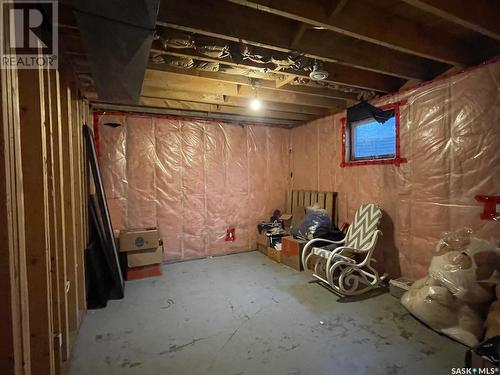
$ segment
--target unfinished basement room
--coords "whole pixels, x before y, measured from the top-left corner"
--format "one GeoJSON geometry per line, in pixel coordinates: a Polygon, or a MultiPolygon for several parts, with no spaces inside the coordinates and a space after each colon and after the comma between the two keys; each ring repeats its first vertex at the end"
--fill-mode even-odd
{"type": "Polygon", "coordinates": [[[481,375],[499,375],[500,336],[500,0],[0,0],[0,98],[0,375],[481,375]]]}

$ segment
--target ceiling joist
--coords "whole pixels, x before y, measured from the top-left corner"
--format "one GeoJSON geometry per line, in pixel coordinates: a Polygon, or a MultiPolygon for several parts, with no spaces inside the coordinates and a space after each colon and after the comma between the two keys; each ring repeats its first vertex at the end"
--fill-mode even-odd
{"type": "Polygon", "coordinates": [[[401,0],[406,3],[446,20],[494,39],[500,42],[500,2],[496,0],[480,0],[468,1],[446,0],[401,0]]]}
{"type": "Polygon", "coordinates": [[[326,108],[332,111],[340,110],[345,107],[345,101],[333,98],[321,97],[264,88],[263,87],[257,88],[257,92],[250,86],[214,81],[214,80],[201,77],[189,76],[163,71],[158,71],[147,69],[144,80],[144,87],[172,90],[189,91],[209,93],[247,98],[253,98],[257,94],[260,99],[267,101],[281,103],[292,103],[307,106],[326,108]]]}
{"type": "Polygon", "coordinates": [[[282,80],[271,80],[257,79],[257,77],[247,76],[236,74],[231,74],[220,72],[213,72],[198,70],[193,68],[189,69],[185,69],[172,67],[166,64],[150,64],[148,69],[162,71],[189,76],[198,77],[224,82],[249,86],[254,86],[262,88],[279,90],[287,92],[304,94],[314,96],[319,96],[337,99],[348,100],[358,100],[356,93],[348,93],[328,88],[318,87],[313,87],[295,84],[289,84],[295,79],[295,75],[285,75],[282,80]]]}
{"type": "MultiPolygon", "coordinates": [[[[328,77],[324,82],[376,91],[384,93],[395,91],[401,87],[407,80],[403,79],[348,66],[336,63],[327,62],[323,64],[323,69],[328,72],[328,77]]],[[[266,66],[250,60],[245,60],[239,63],[234,62],[228,58],[212,58],[189,49],[171,49],[164,50],[160,43],[154,42],[152,52],[161,54],[162,53],[174,56],[190,58],[210,62],[217,62],[236,67],[258,70],[266,68],[266,66]]],[[[288,74],[309,79],[309,73],[305,71],[298,71],[290,69],[283,69],[278,73],[283,74],[288,74]]]]}
{"type": "MultiPolygon", "coordinates": [[[[197,33],[236,42],[243,42],[256,46],[260,46],[283,52],[294,52],[290,47],[290,36],[294,32],[295,22],[279,16],[235,4],[212,0],[196,1],[171,0],[161,3],[157,24],[189,32],[197,33]]],[[[317,35],[306,32],[298,43],[296,48],[308,57],[349,66],[402,78],[424,80],[433,78],[437,74],[447,69],[447,65],[396,51],[383,46],[376,46],[362,40],[356,40],[340,34],[333,34],[321,39],[317,35]]]]}
{"type": "MultiPolygon", "coordinates": [[[[316,0],[307,1],[299,0],[228,0],[228,1],[311,25],[319,27],[357,39],[402,52],[452,65],[466,65],[469,61],[468,50],[460,41],[442,33],[437,33],[407,19],[401,19],[375,7],[367,0],[346,1],[331,2],[335,5],[333,13],[325,12],[323,2],[316,0]]],[[[328,36],[316,32],[319,38],[328,36]]],[[[378,54],[384,54],[383,49],[378,54]]]]}

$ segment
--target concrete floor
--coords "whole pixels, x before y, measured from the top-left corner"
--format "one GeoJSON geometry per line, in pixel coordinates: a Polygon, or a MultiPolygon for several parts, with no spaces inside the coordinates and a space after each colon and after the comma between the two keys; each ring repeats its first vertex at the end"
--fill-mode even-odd
{"type": "Polygon", "coordinates": [[[311,282],[311,275],[298,272],[276,263],[257,252],[165,265],[163,277],[126,283],[126,299],[119,301],[111,301],[106,309],[89,311],[82,325],[73,356],[70,374],[169,374],[178,375],[215,374],[220,375],[279,374],[449,374],[452,367],[462,367],[465,347],[437,334],[417,321],[388,293],[353,302],[343,301],[326,289],[311,282]]]}

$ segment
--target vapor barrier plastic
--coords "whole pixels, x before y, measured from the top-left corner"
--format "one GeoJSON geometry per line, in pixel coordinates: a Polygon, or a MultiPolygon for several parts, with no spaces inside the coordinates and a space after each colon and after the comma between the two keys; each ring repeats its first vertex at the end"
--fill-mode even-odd
{"type": "Polygon", "coordinates": [[[291,130],[293,189],[338,191],[339,223],[352,221],[356,210],[361,204],[370,202],[378,204],[384,211],[381,228],[384,234],[378,243],[375,257],[379,260],[378,264],[393,276],[400,274],[416,279],[426,274],[437,243],[443,232],[470,226],[477,237],[486,239],[498,246],[500,239],[500,222],[480,220],[482,205],[475,201],[476,194],[500,195],[500,62],[496,62],[459,75],[373,102],[376,106],[407,100],[407,104],[400,107],[400,134],[401,156],[409,161],[400,165],[369,165],[341,168],[342,154],[342,131],[341,120],[346,113],[326,117],[291,130]]]}
{"type": "Polygon", "coordinates": [[[281,128],[252,125],[243,126],[211,121],[127,114],[103,114],[98,117],[100,146],[100,160],[104,183],[110,207],[114,229],[158,227],[163,240],[166,260],[189,259],[254,249],[256,242],[256,224],[270,217],[274,209],[284,210],[289,174],[289,131],[281,128]],[[225,241],[228,228],[235,228],[235,241],[225,241]],[[114,127],[108,124],[121,124],[114,127]]]}

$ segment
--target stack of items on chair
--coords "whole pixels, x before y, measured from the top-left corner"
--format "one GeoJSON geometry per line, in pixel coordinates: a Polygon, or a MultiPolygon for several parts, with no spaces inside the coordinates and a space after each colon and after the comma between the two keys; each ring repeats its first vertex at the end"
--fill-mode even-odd
{"type": "Polygon", "coordinates": [[[465,229],[459,231],[447,233],[437,244],[436,253],[431,262],[428,276],[416,281],[402,297],[401,302],[412,314],[432,328],[470,347],[475,347],[484,339],[497,339],[497,345],[500,338],[500,304],[499,297],[500,250],[484,239],[473,237],[472,231],[465,229]]]}

